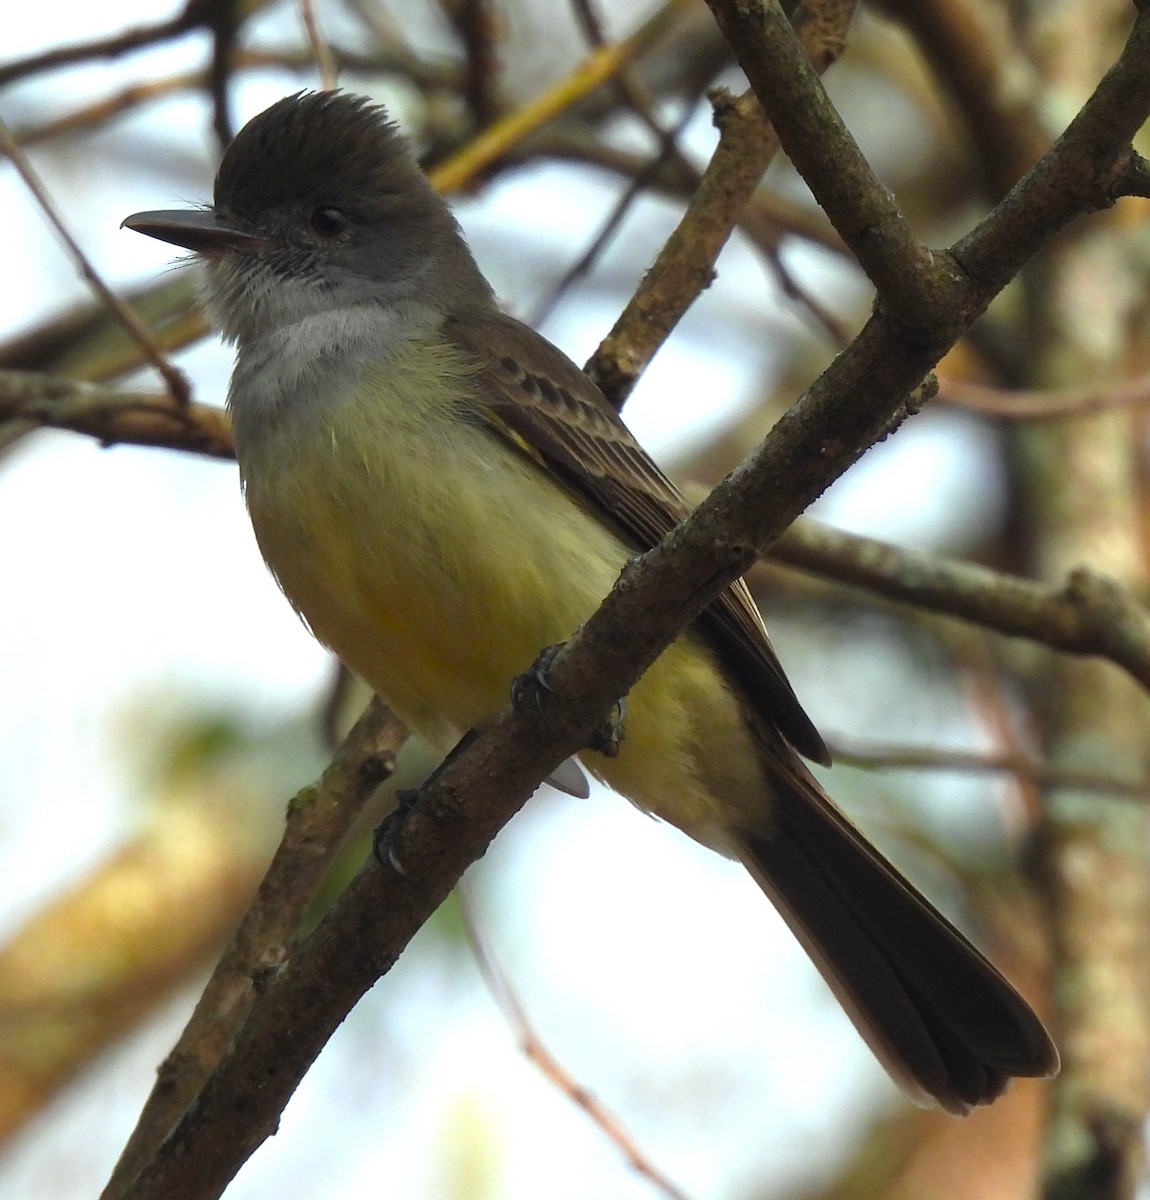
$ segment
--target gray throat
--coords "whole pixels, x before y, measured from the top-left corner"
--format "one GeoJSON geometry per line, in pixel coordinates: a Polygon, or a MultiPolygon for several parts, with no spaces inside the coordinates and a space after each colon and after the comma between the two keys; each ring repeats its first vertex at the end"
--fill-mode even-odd
{"type": "Polygon", "coordinates": [[[438,309],[415,300],[386,305],[370,302],[308,314],[264,332],[241,338],[228,396],[237,443],[243,445],[258,427],[299,411],[318,412],[348,396],[358,386],[367,364],[380,362],[414,338],[434,331],[442,323],[443,315],[438,309]]]}

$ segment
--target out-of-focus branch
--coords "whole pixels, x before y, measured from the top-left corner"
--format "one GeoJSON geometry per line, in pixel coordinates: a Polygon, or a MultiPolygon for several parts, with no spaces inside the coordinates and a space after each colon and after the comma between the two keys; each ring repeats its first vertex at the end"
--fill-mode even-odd
{"type": "Polygon", "coordinates": [[[992,0],[879,0],[878,7],[907,28],[951,96],[976,152],[974,161],[983,176],[988,194],[997,200],[1046,151],[1052,139],[1038,103],[1042,84],[1033,64],[1013,36],[1007,7],[992,0]]]}
{"type": "Polygon", "coordinates": [[[195,1097],[248,1014],[262,978],[279,968],[290,955],[301,932],[303,919],[335,855],[357,815],[378,786],[395,771],[395,756],[408,735],[405,727],[377,700],[373,700],[346,738],[319,781],[298,794],[289,805],[284,835],[251,905],[215,969],[179,1041],[160,1068],[155,1085],[103,1195],[116,1198],[130,1184],[195,1097]]]}
{"type": "Polygon", "coordinates": [[[184,376],[169,360],[155,341],[149,330],[131,309],[106,284],[68,229],[43,185],[22,150],[12,137],[5,124],[0,120],[0,148],[11,161],[63,242],[82,276],[89,282],[101,302],[136,342],[148,360],[162,376],[176,402],[186,404],[189,400],[188,383],[184,376]]]}
{"type": "MultiPolygon", "coordinates": [[[[0,87],[28,77],[66,66],[94,60],[117,58],[142,48],[173,39],[198,28],[211,28],[219,21],[221,13],[235,8],[235,0],[189,0],[174,18],[152,25],[134,27],[113,36],[56,48],[0,66],[0,87]]],[[[265,0],[250,0],[249,9],[256,9],[265,0]]]]}
{"type": "MultiPolygon", "coordinates": [[[[96,383],[113,381],[142,366],[146,361],[141,350],[103,305],[81,304],[21,333],[0,345],[0,369],[43,373],[60,379],[96,383]]],[[[194,289],[187,275],[177,275],[127,293],[124,299],[152,329],[155,342],[167,353],[182,349],[205,337],[209,331],[205,316],[193,306],[194,289]]]]}
{"type": "Polygon", "coordinates": [[[484,934],[465,885],[462,881],[456,892],[465,930],[474,958],[488,990],[517,1036],[522,1052],[562,1094],[583,1111],[621,1153],[633,1170],[644,1177],[669,1200],[688,1200],[687,1195],[670,1180],[639,1148],[634,1139],[615,1116],[585,1087],[577,1082],[550,1051],[534,1027],[522,1003],[496,958],[484,934]]]}
{"type": "Polygon", "coordinates": [[[34,427],[66,429],[97,438],[103,445],[134,444],[176,449],[224,459],[234,457],[230,420],[223,409],[194,402],[178,403],[169,394],[124,392],[88,383],[56,379],[36,373],[0,370],[0,423],[18,422],[34,427]]]}
{"type": "Polygon", "coordinates": [[[840,735],[823,735],[836,764],[883,770],[935,771],[962,774],[1007,774],[1044,788],[1069,788],[1110,798],[1143,802],[1150,800],[1150,779],[1125,779],[1098,772],[1074,770],[1038,760],[1028,755],[1010,752],[986,752],[963,750],[948,750],[933,746],[923,747],[848,738],[840,735]]]}
{"type": "Polygon", "coordinates": [[[229,812],[213,810],[220,798],[221,781],[200,779],[169,795],[146,829],[48,903],[0,947],[0,1142],[5,1142],[110,1045],[159,1007],[215,954],[257,883],[261,869],[257,842],[229,812]]]}
{"type": "Polygon", "coordinates": [[[234,50],[241,25],[247,14],[243,0],[217,0],[209,5],[209,12],[204,24],[211,38],[211,48],[204,89],[211,103],[212,115],[212,127],[221,151],[230,143],[235,131],[231,113],[229,87],[233,72],[234,50]]]}
{"type": "Polygon", "coordinates": [[[941,380],[936,402],[1008,421],[1027,421],[1060,419],[1107,409],[1150,404],[1150,375],[1144,375],[1112,386],[1077,388],[1054,391],[1005,390],[957,380],[941,380]]]}
{"type": "Polygon", "coordinates": [[[593,51],[576,70],[533,101],[496,122],[449,160],[429,172],[436,189],[446,194],[460,190],[548,122],[609,80],[614,78],[641,54],[650,49],[690,8],[692,0],[664,0],[664,4],[634,33],[620,42],[600,47],[593,51]]]}
{"type": "Polygon", "coordinates": [[[482,129],[496,119],[500,108],[498,90],[499,66],[497,49],[499,18],[490,0],[459,0],[446,7],[464,48],[465,71],[462,92],[476,126],[482,129]]]}
{"type": "Polygon", "coordinates": [[[331,46],[322,35],[312,0],[301,0],[302,17],[314,63],[319,72],[322,89],[333,90],[338,86],[339,69],[337,60],[331,46]]]}
{"type": "MultiPolygon", "coordinates": [[[[1046,1197],[1091,1195],[1092,1200],[1130,1200],[1145,1175],[1143,1129],[1150,1107],[1150,962],[1143,950],[1150,922],[1150,808],[1098,803],[1074,789],[1052,789],[1046,796],[1033,861],[1047,909],[1053,955],[1052,983],[1063,1072],[1052,1092],[1044,1162],[1046,1197]]],[[[1013,470],[1012,509],[1032,571],[1054,579],[1086,560],[1134,594],[1148,594],[1142,413],[1113,405],[1057,421],[1008,426],[1003,433],[1013,470]]],[[[1026,317],[1018,326],[1028,346],[1012,379],[1027,387],[1098,387],[1145,366],[1143,351],[1145,269],[1136,228],[1146,211],[1141,200],[1070,231],[1022,275],[1019,290],[1026,317]]],[[[1140,773],[1150,767],[1147,739],[1150,710],[1145,694],[1101,664],[1056,658],[1038,665],[1028,684],[1031,716],[1045,757],[1061,766],[1140,773]]],[[[1075,102],[1091,88],[1132,20],[1136,27],[1148,17],[1145,4],[1136,18],[1128,0],[1068,0],[1056,7],[1033,5],[1017,29],[1047,86],[1048,109],[1075,102]]],[[[1138,157],[1131,149],[1111,167],[1111,196],[1136,191],[1138,157]]],[[[1089,174],[1099,165],[1094,146],[1083,146],[1082,169],[1089,174]]],[[[1010,195],[1026,204],[1026,186],[1021,183],[1010,195]]]]}
{"type": "MultiPolygon", "coordinates": [[[[131,83],[97,100],[80,104],[65,114],[13,129],[16,142],[25,147],[97,127],[120,115],[180,93],[206,90],[210,83],[210,70],[198,69],[146,81],[131,83]]],[[[396,73],[426,89],[452,89],[457,85],[460,72],[454,64],[421,60],[397,52],[393,45],[370,52],[329,47],[338,69],[351,69],[366,73],[396,73]]],[[[314,53],[310,51],[247,49],[233,50],[230,65],[233,74],[263,70],[312,71],[315,65],[314,53]]]]}

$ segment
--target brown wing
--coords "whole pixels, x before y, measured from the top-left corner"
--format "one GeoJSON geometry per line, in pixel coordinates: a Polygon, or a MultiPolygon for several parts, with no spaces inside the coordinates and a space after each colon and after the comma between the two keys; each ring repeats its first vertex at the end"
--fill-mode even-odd
{"type": "MultiPolygon", "coordinates": [[[[480,383],[495,421],[506,427],[499,431],[526,448],[616,528],[624,540],[640,551],[651,548],[691,509],[685,498],[649,457],[589,378],[557,348],[526,326],[503,314],[469,314],[466,320],[448,320],[444,334],[481,363],[480,383]]],[[[780,665],[746,585],[740,579],[718,598],[700,618],[726,663],[769,720],[796,750],[814,761],[829,763],[827,748],[798,701],[780,665]]]]}

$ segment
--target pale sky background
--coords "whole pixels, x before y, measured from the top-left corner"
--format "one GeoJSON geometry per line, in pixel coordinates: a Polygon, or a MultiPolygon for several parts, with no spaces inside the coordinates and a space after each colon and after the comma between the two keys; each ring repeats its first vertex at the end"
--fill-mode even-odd
{"type": "MultiPolygon", "coordinates": [[[[834,1164],[831,1148],[875,1105],[901,1102],[746,874],[601,792],[584,803],[540,794],[472,876],[498,954],[548,1045],[579,1080],[614,1110],[657,1164],[698,1200],[745,1195],[769,1180],[772,1190],[834,1164]]],[[[6,563],[0,672],[0,933],[9,933],[46,898],[96,864],[135,829],[149,790],[124,748],[126,720],[221,708],[270,727],[310,710],[328,677],[328,661],[283,602],[256,553],[231,465],[131,447],[106,451],[80,436],[41,434],[0,468],[0,561],[6,563]]],[[[384,1195],[411,1200],[456,1194],[462,1162],[480,1158],[492,1172],[499,1200],[652,1197],[603,1137],[518,1054],[513,1035],[463,957],[432,947],[404,962],[348,1020],[289,1106],[279,1135],[261,1149],[226,1195],[233,1200],[276,1196],[350,1200],[384,1195]]],[[[98,136],[45,147],[31,156],[86,249],[114,286],[142,283],[168,267],[171,249],[118,228],[127,213],[208,199],[215,164],[207,110],[200,99],[179,98],[117,121],[98,136]]],[[[669,466],[678,449],[753,403],[773,371],[772,336],[802,320],[753,253],[737,243],[721,259],[719,277],[654,364],[625,414],[636,434],[669,466]]],[[[941,411],[918,420],[874,452],[818,506],[824,520],[916,546],[959,544],[1002,503],[989,439],[978,423],[941,411]]],[[[60,1099],[0,1159],[0,1196],[78,1200],[97,1194],[195,994],[190,990],[60,1099]]],[[[804,662],[796,687],[825,729],[928,743],[970,745],[960,699],[881,628],[819,631],[825,653],[813,660],[802,621],[775,627],[784,662],[804,662]]],[[[510,310],[528,314],[611,208],[619,184],[575,169],[548,167],[507,177],[456,208],[478,256],[510,310]]],[[[0,338],[88,294],[11,170],[0,165],[5,288],[0,289],[0,338]]],[[[644,200],[593,275],[566,300],[544,331],[579,362],[591,352],[672,225],[672,206],[644,200]]],[[[0,113],[11,126],[42,120],[128,80],[200,64],[205,40],[190,38],[148,55],[47,75],[0,96],[0,113]]],[[[63,1],[6,13],[6,57],[159,18],[177,6],[125,0],[104,7],[63,1]]],[[[791,254],[791,267],[835,310],[852,313],[865,293],[826,257],[791,254]]],[[[201,401],[222,402],[231,354],[212,341],[181,357],[201,401]]],[[[241,121],[313,79],[262,74],[234,92],[241,121]]],[[[997,817],[991,784],[930,780],[936,809],[974,799],[988,827],[997,817]]],[[[579,45],[554,19],[558,4],[538,26],[515,26],[520,45],[579,45]]],[[[298,17],[282,7],[259,24],[294,38],[298,17]]],[[[713,136],[703,113],[688,142],[703,162],[713,136]]],[[[831,789],[855,797],[863,786],[839,771],[831,789]]],[[[863,138],[881,168],[889,156],[863,138]]]]}

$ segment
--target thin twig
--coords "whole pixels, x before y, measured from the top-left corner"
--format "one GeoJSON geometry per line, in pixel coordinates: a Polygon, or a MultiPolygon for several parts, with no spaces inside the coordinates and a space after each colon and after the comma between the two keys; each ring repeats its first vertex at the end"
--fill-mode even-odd
{"type": "Polygon", "coordinates": [[[864,769],[932,771],[966,774],[1007,774],[1032,783],[1043,789],[1068,789],[1096,794],[1101,797],[1144,802],[1150,799],[1150,779],[1123,779],[1100,773],[1062,768],[1014,751],[986,751],[950,750],[937,747],[915,747],[868,739],[864,740],[825,734],[825,741],[837,765],[847,765],[864,769]]]}
{"type": "Polygon", "coordinates": [[[321,85],[324,90],[334,90],[338,85],[339,68],[331,47],[321,34],[314,7],[313,0],[300,0],[301,14],[310,47],[320,78],[321,85]]]}
{"type": "Polygon", "coordinates": [[[529,104],[498,121],[452,158],[430,172],[431,181],[441,193],[450,194],[461,189],[532,134],[585,96],[613,78],[657,39],[690,7],[692,0],[665,0],[664,4],[631,36],[618,43],[600,48],[590,54],[578,68],[529,104]]]}
{"type": "Polygon", "coordinates": [[[939,263],[932,251],[921,243],[890,192],[874,172],[826,94],[819,79],[818,64],[810,61],[777,0],[706,0],[774,126],[783,148],[879,293],[881,302],[913,327],[927,314],[936,296],[939,263]]]}
{"type": "Polygon", "coordinates": [[[1112,386],[1067,389],[1058,391],[1007,390],[958,380],[940,380],[937,403],[968,410],[1006,421],[1054,420],[1120,407],[1150,405],[1150,374],[1144,374],[1112,386]]]}
{"type": "Polygon", "coordinates": [[[61,67],[96,59],[116,58],[140,48],[174,38],[207,21],[209,7],[200,0],[188,0],[181,12],[171,19],[152,25],[133,28],[113,36],[56,48],[12,62],[0,67],[0,88],[18,80],[61,67]]]}
{"type": "Polygon", "coordinates": [[[836,348],[841,348],[849,342],[850,334],[845,324],[841,321],[824,305],[817,300],[798,280],[783,261],[777,238],[775,244],[768,247],[759,246],[784,295],[806,310],[836,348]]]}
{"type": "MultiPolygon", "coordinates": [[[[975,718],[992,740],[992,744],[1000,755],[1024,762],[1027,758],[1014,715],[1008,702],[1003,678],[994,657],[990,639],[979,629],[966,639],[947,639],[948,648],[959,672],[964,691],[969,697],[975,718]]],[[[1017,808],[1025,815],[1027,831],[1031,833],[1041,829],[1043,820],[1043,789],[1033,772],[1018,771],[1011,774],[1018,803],[1017,808]]]]}
{"type": "Polygon", "coordinates": [[[89,283],[101,301],[137,343],[151,363],[163,377],[174,400],[181,404],[190,403],[189,385],[186,378],[163,353],[142,321],[106,284],[68,229],[42,182],[4,122],[0,119],[0,148],[10,159],[49,222],[60,236],[80,273],[89,283]]]}
{"type": "Polygon", "coordinates": [[[677,139],[694,114],[695,104],[686,107],[673,128],[665,133],[663,143],[658,154],[649,164],[646,170],[635,175],[628,184],[586,250],[567,270],[548,296],[532,315],[529,322],[535,329],[543,325],[575,282],[587,273],[605,250],[639,197],[648,189],[650,181],[669,159],[678,153],[677,139]]]}
{"type": "Polygon", "coordinates": [[[456,893],[465,933],[477,966],[490,994],[515,1032],[522,1052],[562,1094],[586,1114],[620,1152],[631,1167],[671,1200],[689,1200],[688,1195],[675,1185],[641,1150],[619,1120],[585,1087],[577,1082],[548,1049],[529,1018],[523,1004],[495,956],[480,922],[465,881],[460,881],[456,893]]]}
{"type": "MultiPolygon", "coordinates": [[[[677,141],[655,116],[653,101],[647,90],[637,80],[633,71],[623,70],[609,82],[626,106],[645,126],[656,140],[660,148],[660,157],[667,161],[675,160],[689,168],[689,163],[678,147],[677,141]]],[[[581,29],[590,48],[598,50],[605,46],[607,41],[600,19],[592,0],[571,0],[572,6],[581,29]]]]}

